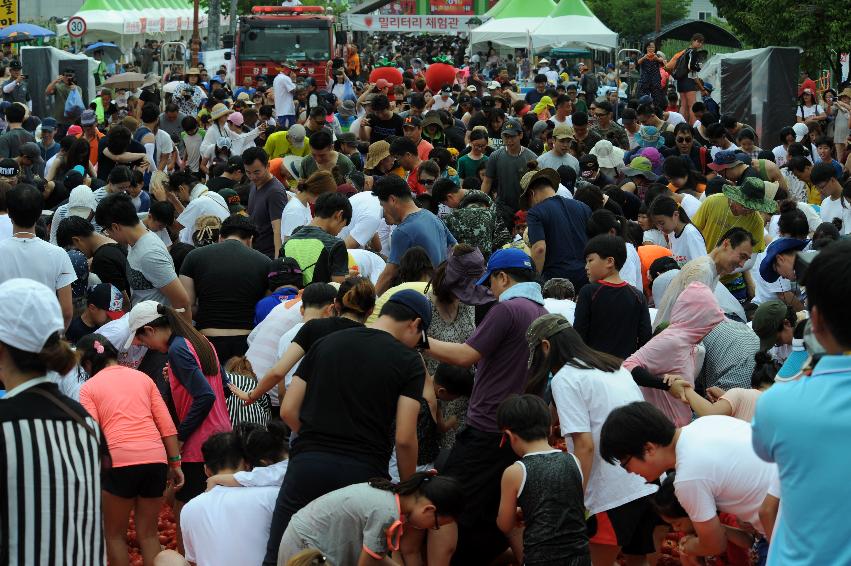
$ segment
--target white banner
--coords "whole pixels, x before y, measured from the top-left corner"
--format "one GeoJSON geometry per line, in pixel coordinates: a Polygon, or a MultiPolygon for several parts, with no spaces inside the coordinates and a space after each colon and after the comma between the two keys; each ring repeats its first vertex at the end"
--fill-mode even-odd
{"type": "Polygon", "coordinates": [[[346,18],[352,31],[380,32],[422,32],[448,34],[453,33],[466,33],[470,31],[467,23],[473,16],[429,15],[416,15],[412,16],[404,15],[347,14],[346,18]]]}

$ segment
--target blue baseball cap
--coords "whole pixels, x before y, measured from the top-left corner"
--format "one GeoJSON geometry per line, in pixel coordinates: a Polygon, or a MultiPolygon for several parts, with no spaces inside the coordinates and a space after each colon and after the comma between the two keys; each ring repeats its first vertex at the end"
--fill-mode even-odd
{"type": "Polygon", "coordinates": [[[794,338],[792,344],[792,351],[776,375],[775,381],[787,381],[797,379],[803,375],[814,366],[818,358],[825,353],[823,346],[819,343],[812,332],[811,324],[808,320],[803,333],[803,338],[794,338]]]}
{"type": "Polygon", "coordinates": [[[777,255],[781,254],[788,251],[800,251],[804,249],[809,242],[809,240],[793,238],[778,238],[770,243],[766,250],[766,254],[759,267],[759,271],[762,278],[769,283],[773,283],[777,281],[780,276],[775,269],[774,264],[777,255]]]}
{"type": "Polygon", "coordinates": [[[487,264],[486,272],[475,284],[482,285],[486,283],[494,272],[505,269],[523,269],[530,270],[534,269],[530,256],[521,250],[516,248],[508,248],[498,250],[492,254],[487,264]]]}
{"type": "Polygon", "coordinates": [[[386,301],[401,304],[413,311],[422,321],[423,329],[428,330],[432,319],[432,305],[429,299],[423,294],[414,290],[408,289],[399,291],[394,294],[386,301]]]}

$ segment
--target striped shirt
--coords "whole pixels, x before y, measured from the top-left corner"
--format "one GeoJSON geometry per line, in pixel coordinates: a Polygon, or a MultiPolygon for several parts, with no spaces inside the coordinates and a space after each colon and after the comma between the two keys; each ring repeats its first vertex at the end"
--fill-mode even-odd
{"type": "Polygon", "coordinates": [[[726,391],[733,388],[751,389],[752,375],[755,368],[755,355],[759,349],[760,342],[758,337],[746,324],[728,319],[725,319],[706,335],[702,343],[706,351],[703,366],[697,381],[703,388],[718,387],[726,391]]]}
{"type": "Polygon", "coordinates": [[[57,566],[106,565],[105,547],[102,526],[99,442],[101,438],[100,429],[80,404],[61,394],[57,386],[45,376],[28,381],[9,391],[0,401],[0,470],[4,480],[0,486],[0,564],[57,566]],[[69,414],[48,399],[34,392],[36,388],[52,394],[83,418],[97,434],[96,439],[69,414]]]}

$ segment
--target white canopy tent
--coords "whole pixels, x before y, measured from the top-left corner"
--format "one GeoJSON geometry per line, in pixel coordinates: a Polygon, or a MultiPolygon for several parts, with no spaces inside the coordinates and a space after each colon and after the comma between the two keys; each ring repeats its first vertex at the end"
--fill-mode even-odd
{"type": "Polygon", "coordinates": [[[531,33],[532,45],[535,50],[581,46],[603,50],[616,49],[618,45],[618,35],[606,27],[591,11],[582,0],[561,0],[552,11],[531,33]]]}
{"type": "Polygon", "coordinates": [[[556,6],[553,0],[502,0],[508,4],[500,3],[491,10],[496,13],[493,18],[471,31],[471,44],[490,42],[512,48],[524,48],[530,46],[530,37],[538,26],[545,20],[547,16],[556,6]],[[502,6],[501,11],[494,10],[498,6],[502,6]]]}

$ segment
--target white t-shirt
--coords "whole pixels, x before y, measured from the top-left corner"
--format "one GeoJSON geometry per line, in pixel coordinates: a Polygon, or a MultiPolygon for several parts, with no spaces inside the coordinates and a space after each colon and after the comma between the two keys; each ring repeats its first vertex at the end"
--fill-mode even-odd
{"type": "Polygon", "coordinates": [[[13,229],[12,223],[10,217],[4,213],[0,215],[0,240],[4,240],[12,237],[13,229]]]}
{"type": "Polygon", "coordinates": [[[674,111],[668,111],[667,122],[672,125],[675,126],[686,121],[682,114],[674,111]]]}
{"type": "MultiPolygon", "coordinates": [[[[818,226],[822,221],[822,219],[812,206],[805,202],[798,201],[796,204],[797,208],[803,212],[807,218],[809,231],[811,232],[815,231],[818,226]]],[[[779,226],[780,214],[776,214],[771,217],[766,234],[773,240],[780,237],[779,226]]]]}
{"type": "Polygon", "coordinates": [[[707,254],[704,238],[698,229],[692,224],[687,224],[678,238],[675,232],[668,234],[671,250],[674,258],[681,267],[693,259],[707,254]]]}
{"type": "Polygon", "coordinates": [[[693,217],[697,212],[701,205],[701,201],[695,197],[684,192],[682,202],[681,200],[680,205],[689,217],[693,217]]]}
{"type": "Polygon", "coordinates": [[[755,305],[772,300],[778,300],[777,293],[786,292],[791,290],[791,283],[787,278],[779,277],[775,283],[769,283],[764,280],[760,273],[759,268],[763,260],[766,256],[766,252],[764,251],[756,255],[754,267],[751,270],[751,276],[754,282],[755,288],[755,295],[752,301],[755,305]]]}
{"type": "Polygon", "coordinates": [[[287,459],[267,466],[259,466],[254,468],[250,471],[242,471],[234,473],[234,478],[242,487],[266,487],[273,486],[280,487],[283,483],[289,461],[287,459]]]}
{"type": "Polygon", "coordinates": [[[295,85],[288,75],[279,73],[273,81],[273,88],[275,107],[275,112],[276,116],[291,116],[295,114],[295,110],[292,93],[295,89],[295,85]]]}
{"type": "Polygon", "coordinates": [[[455,102],[451,97],[448,97],[444,100],[442,96],[434,96],[434,102],[432,106],[432,110],[451,109],[455,102]]]}
{"type": "Polygon", "coordinates": [[[281,237],[287,237],[291,236],[295,229],[310,223],[312,218],[309,204],[302,204],[298,198],[289,198],[282,213],[281,222],[281,237]]]}
{"type": "Polygon", "coordinates": [[[651,242],[656,245],[663,247],[668,247],[668,243],[663,232],[657,229],[652,229],[650,230],[645,230],[643,234],[643,242],[651,242]]]}
{"type": "Polygon", "coordinates": [[[657,486],[648,483],[640,476],[629,473],[621,467],[610,464],[602,459],[599,449],[601,429],[608,415],[616,408],[644,399],[630,372],[623,368],[611,373],[593,369],[579,369],[566,364],[553,378],[551,387],[560,422],[560,430],[572,452],[572,433],[592,432],[595,449],[591,472],[585,494],[585,504],[589,513],[594,514],[615,508],[657,491],[657,486]]]}
{"type": "Polygon", "coordinates": [[[775,158],[775,162],[778,167],[782,167],[785,163],[787,159],[788,153],[786,148],[782,145],[778,145],[772,149],[772,153],[774,154],[775,158]]]}
{"type": "Polygon", "coordinates": [[[368,250],[360,249],[349,249],[348,252],[358,267],[360,275],[367,277],[375,285],[386,266],[386,262],[377,254],[368,250]]]}
{"type": "Polygon", "coordinates": [[[802,116],[804,120],[813,116],[819,115],[825,112],[822,106],[815,104],[809,107],[801,105],[798,108],[796,112],[796,116],[802,116]]]}
{"type": "Polygon", "coordinates": [[[296,324],[302,322],[302,316],[300,311],[301,301],[297,301],[281,303],[273,308],[262,322],[253,329],[247,340],[249,345],[246,355],[256,376],[263,377],[279,359],[276,355],[279,342],[282,336],[296,324]]]}
{"type": "Polygon", "coordinates": [[[349,235],[361,246],[365,246],[377,231],[383,222],[383,211],[378,198],[369,191],[365,191],[354,195],[349,199],[352,209],[352,218],[349,224],[341,230],[338,237],[344,240],[349,235]]]}
{"type": "Polygon", "coordinates": [[[834,200],[829,197],[823,200],[820,209],[820,216],[823,222],[830,222],[835,218],[840,218],[842,221],[842,227],[840,231],[841,236],[851,233],[851,203],[843,197],[839,199],[834,200]],[[845,205],[843,208],[843,200],[845,205]]]}
{"type": "Polygon", "coordinates": [[[179,241],[184,243],[193,244],[192,235],[195,229],[195,223],[198,218],[203,216],[212,215],[216,216],[223,221],[230,216],[230,210],[224,198],[216,192],[208,190],[200,196],[191,201],[176,219],[184,228],[179,232],[179,241]]]}
{"type": "Polygon", "coordinates": [[[66,251],[37,237],[28,238],[11,237],[0,241],[0,283],[15,278],[24,278],[37,281],[54,290],[58,290],[68,286],[77,280],[77,275],[72,263],[66,251]]]}
{"type": "Polygon", "coordinates": [[[643,280],[641,274],[641,265],[640,258],[637,251],[632,243],[626,242],[627,253],[626,262],[620,270],[620,275],[622,279],[634,287],[639,290],[643,290],[643,280]]]}
{"type": "MultiPolygon", "coordinates": [[[[299,322],[281,336],[276,351],[278,359],[282,358],[291,344],[298,331],[304,326],[305,322],[299,322]]],[[[284,383],[287,388],[289,387],[301,361],[299,359],[285,376],[284,383]]],[[[268,392],[273,397],[272,402],[273,405],[279,405],[278,398],[278,388],[276,387],[268,392]]]]}
{"type": "Polygon", "coordinates": [[[731,143],[729,147],[725,149],[723,149],[717,146],[712,146],[710,150],[710,156],[714,159],[717,153],[721,151],[738,151],[740,148],[735,144],[731,143]]]}
{"type": "Polygon", "coordinates": [[[572,116],[568,114],[563,122],[559,120],[556,114],[553,114],[549,120],[553,122],[557,126],[561,125],[565,125],[573,127],[572,120],[572,116]]]}
{"type": "Polygon", "coordinates": [[[358,140],[360,133],[360,128],[363,116],[359,116],[350,124],[349,128],[349,132],[353,134],[358,140]]]}
{"type": "Polygon", "coordinates": [[[180,522],[185,548],[185,557],[190,562],[207,566],[229,566],[235,564],[261,564],[264,558],[275,504],[280,487],[231,487],[217,486],[198,496],[185,505],[181,513],[180,522]]]}
{"type": "Polygon", "coordinates": [[[550,314],[560,314],[563,316],[572,324],[574,323],[576,304],[574,301],[567,299],[561,300],[553,298],[544,298],[544,307],[550,314]]]}
{"type": "Polygon", "coordinates": [[[675,491],[678,500],[693,522],[705,522],[715,517],[719,511],[736,515],[740,521],[751,523],[758,532],[765,533],[759,517],[759,509],[777,472],[777,466],[760,459],[753,450],[751,439],[752,431],[750,423],[728,416],[713,415],[699,418],[682,428],[676,447],[676,468],[675,491]]]}

